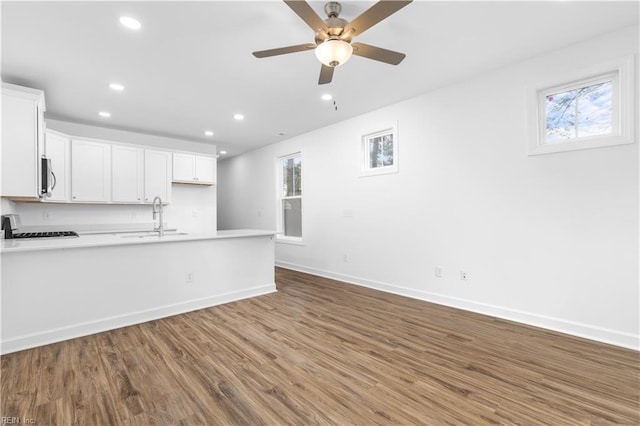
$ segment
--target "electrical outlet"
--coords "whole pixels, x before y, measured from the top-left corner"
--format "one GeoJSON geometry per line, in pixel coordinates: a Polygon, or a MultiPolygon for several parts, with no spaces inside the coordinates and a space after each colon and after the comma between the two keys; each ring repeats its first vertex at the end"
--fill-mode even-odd
{"type": "Polygon", "coordinates": [[[441,278],[443,275],[443,268],[440,266],[436,266],[435,269],[435,276],[439,278],[441,278]]]}
{"type": "Polygon", "coordinates": [[[460,279],[463,280],[467,280],[468,276],[467,272],[465,271],[460,271],[460,279]]]}
{"type": "Polygon", "coordinates": [[[343,262],[347,263],[349,262],[349,258],[348,254],[344,254],[343,257],[343,262]]]}
{"type": "Polygon", "coordinates": [[[51,216],[51,212],[47,211],[44,211],[43,214],[43,221],[47,221],[51,220],[52,214],[51,216]]]}
{"type": "Polygon", "coordinates": [[[193,283],[194,278],[194,274],[193,272],[189,272],[186,274],[185,281],[187,284],[192,283],[193,283]]]}

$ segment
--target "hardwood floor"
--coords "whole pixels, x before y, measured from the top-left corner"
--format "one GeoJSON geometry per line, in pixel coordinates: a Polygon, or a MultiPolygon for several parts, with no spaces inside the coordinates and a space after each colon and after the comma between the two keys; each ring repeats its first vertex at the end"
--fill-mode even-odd
{"type": "Polygon", "coordinates": [[[149,424],[167,425],[394,424],[474,424],[639,424],[640,353],[535,328],[277,268],[277,293],[3,356],[1,360],[1,416],[32,420],[38,425],[149,424]]]}

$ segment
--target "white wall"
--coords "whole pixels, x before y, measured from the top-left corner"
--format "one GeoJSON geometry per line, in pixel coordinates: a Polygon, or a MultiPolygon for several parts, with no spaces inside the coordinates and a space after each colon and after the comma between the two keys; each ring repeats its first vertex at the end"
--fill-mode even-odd
{"type": "MultiPolygon", "coordinates": [[[[151,227],[153,222],[151,205],[66,204],[13,202],[3,199],[1,213],[18,213],[23,226],[45,226],[49,227],[67,225],[72,229],[77,225],[105,225],[138,224],[142,227],[151,227]]],[[[164,222],[172,228],[177,228],[182,232],[211,232],[216,230],[217,224],[217,186],[208,186],[172,184],[172,202],[164,208],[164,222]]],[[[75,136],[103,139],[115,142],[136,144],[171,150],[196,152],[211,155],[216,155],[216,146],[157,136],[47,119],[46,122],[47,128],[75,136]]]]}
{"type": "Polygon", "coordinates": [[[526,87],[562,73],[635,52],[638,48],[638,27],[632,27],[411,99],[220,163],[219,170],[218,228],[275,228],[275,157],[303,150],[303,246],[277,243],[276,260],[280,265],[342,280],[634,348],[639,348],[638,144],[527,157],[526,152],[526,87]],[[358,178],[358,147],[360,135],[391,119],[399,121],[400,161],[398,174],[358,178]],[[436,264],[445,268],[443,278],[433,276],[436,264]],[[468,280],[460,281],[459,274],[462,269],[468,272],[468,280]]]}

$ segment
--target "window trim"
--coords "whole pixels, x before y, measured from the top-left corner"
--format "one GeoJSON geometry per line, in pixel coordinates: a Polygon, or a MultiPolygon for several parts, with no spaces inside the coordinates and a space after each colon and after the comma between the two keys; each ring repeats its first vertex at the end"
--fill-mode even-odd
{"type": "MultiPolygon", "coordinates": [[[[284,231],[284,218],[282,210],[282,202],[286,199],[301,199],[301,221],[304,222],[304,201],[303,201],[305,181],[303,172],[304,168],[303,154],[301,150],[293,153],[281,156],[275,157],[276,177],[276,218],[277,222],[276,227],[276,242],[297,245],[304,245],[304,232],[302,237],[285,236],[284,231]],[[283,185],[282,161],[299,156],[301,160],[301,171],[302,175],[301,184],[301,196],[282,196],[283,185]]],[[[304,227],[305,226],[301,225],[303,231],[304,227]]]]}
{"type": "Polygon", "coordinates": [[[634,143],[634,74],[635,54],[602,63],[587,69],[577,70],[564,74],[563,78],[559,78],[536,85],[536,87],[528,89],[528,121],[527,154],[530,156],[544,154],[634,143]],[[546,143],[546,95],[572,90],[607,80],[612,76],[613,85],[612,102],[613,106],[612,117],[612,133],[605,135],[589,136],[570,139],[565,142],[546,143]]]}
{"type": "Polygon", "coordinates": [[[360,159],[359,177],[375,176],[385,174],[398,173],[399,165],[399,150],[398,127],[398,121],[393,121],[376,127],[376,130],[370,131],[361,135],[359,143],[360,159]],[[374,137],[389,133],[393,134],[393,165],[373,168],[369,168],[369,157],[368,140],[374,137]]]}

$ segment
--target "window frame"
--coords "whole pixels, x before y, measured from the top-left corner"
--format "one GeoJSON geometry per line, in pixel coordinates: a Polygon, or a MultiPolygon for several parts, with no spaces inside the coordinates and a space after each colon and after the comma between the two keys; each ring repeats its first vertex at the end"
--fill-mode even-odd
{"type": "Polygon", "coordinates": [[[301,237],[289,236],[284,234],[285,230],[283,208],[283,201],[289,199],[300,199],[301,209],[301,232],[304,228],[302,224],[304,215],[304,203],[303,199],[304,193],[304,173],[303,175],[304,165],[302,151],[298,151],[293,153],[277,157],[275,160],[276,170],[276,217],[277,221],[276,228],[276,242],[301,245],[304,245],[304,232],[301,237]],[[300,191],[301,195],[297,196],[287,196],[283,195],[284,178],[282,162],[296,157],[300,157],[301,167],[300,171],[301,179],[300,191]]]}
{"type": "Polygon", "coordinates": [[[527,152],[528,156],[634,143],[634,71],[635,56],[631,55],[612,61],[605,62],[587,69],[579,70],[564,74],[562,79],[558,78],[553,81],[548,81],[529,90],[528,99],[528,131],[527,152]],[[570,138],[565,141],[557,140],[548,144],[546,140],[546,110],[547,96],[594,85],[605,81],[612,81],[612,132],[608,134],[570,138]]]}
{"type": "Polygon", "coordinates": [[[377,126],[377,130],[370,131],[361,135],[359,143],[360,147],[360,164],[359,177],[375,176],[385,174],[398,173],[399,167],[399,150],[398,129],[398,125],[397,121],[393,121],[385,125],[377,126]],[[370,165],[369,141],[373,138],[386,135],[387,134],[392,134],[393,140],[393,165],[371,168],[370,165]]]}

